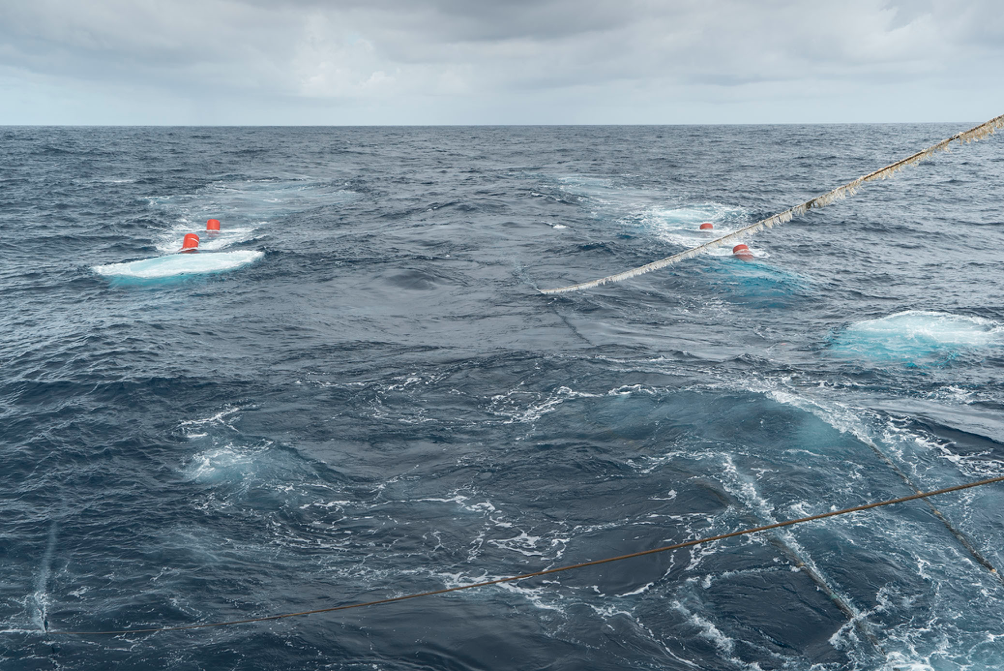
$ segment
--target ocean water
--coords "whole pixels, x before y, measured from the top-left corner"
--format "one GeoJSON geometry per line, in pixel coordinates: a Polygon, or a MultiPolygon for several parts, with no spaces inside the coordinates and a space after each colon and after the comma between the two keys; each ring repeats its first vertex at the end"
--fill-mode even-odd
{"type": "Polygon", "coordinates": [[[934,499],[943,520],[921,501],[539,579],[363,609],[224,628],[127,636],[67,636],[53,631],[175,626],[314,609],[441,588],[610,556],[1004,474],[1004,143],[998,138],[953,150],[836,204],[751,239],[754,262],[734,260],[726,250],[598,290],[547,298],[536,291],[611,274],[707,241],[696,227],[708,220],[722,233],[786,208],[972,125],[678,127],[368,128],[3,128],[0,141],[0,669],[26,669],[810,669],[1004,669],[1004,584],[965,545],[1004,572],[1004,486],[992,485],[934,499]],[[186,232],[201,233],[211,216],[223,224],[197,257],[171,257],[186,232]]]}

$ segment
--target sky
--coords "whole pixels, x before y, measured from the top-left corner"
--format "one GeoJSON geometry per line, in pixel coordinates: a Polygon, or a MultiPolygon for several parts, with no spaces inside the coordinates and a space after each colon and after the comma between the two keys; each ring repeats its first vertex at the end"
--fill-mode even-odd
{"type": "Polygon", "coordinates": [[[1004,14],[995,0],[505,0],[0,0],[0,125],[336,125],[793,123],[982,121],[1004,112],[1004,14]]]}

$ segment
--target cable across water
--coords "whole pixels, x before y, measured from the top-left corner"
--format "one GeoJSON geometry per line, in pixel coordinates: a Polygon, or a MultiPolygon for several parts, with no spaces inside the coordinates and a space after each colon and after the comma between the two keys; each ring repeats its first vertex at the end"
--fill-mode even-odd
{"type": "Polygon", "coordinates": [[[717,541],[881,507],[996,483],[1004,481],[1004,475],[992,478],[857,506],[693,540],[627,554],[464,585],[453,587],[331,607],[245,619],[188,625],[131,629],[92,631],[53,630],[44,632],[49,635],[71,635],[84,636],[150,634],[161,632],[214,628],[270,621],[393,603],[419,598],[520,581],[525,579],[611,563],[700,545],[717,541]]]}
{"type": "Polygon", "coordinates": [[[852,195],[866,182],[890,177],[903,168],[917,163],[940,151],[948,150],[952,142],[966,143],[978,141],[1004,127],[1004,115],[1000,115],[982,124],[943,140],[912,155],[851,181],[832,190],[772,216],[741,228],[731,233],[680,253],[625,271],[599,279],[552,289],[540,289],[541,293],[548,295],[565,293],[598,287],[607,283],[618,282],[675,264],[727,243],[737,242],[742,238],[787,222],[811,209],[818,209],[852,195]]]}

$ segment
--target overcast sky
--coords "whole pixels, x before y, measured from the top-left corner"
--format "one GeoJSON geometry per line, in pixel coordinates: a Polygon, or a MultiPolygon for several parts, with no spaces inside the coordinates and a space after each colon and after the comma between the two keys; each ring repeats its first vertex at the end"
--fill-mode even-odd
{"type": "Polygon", "coordinates": [[[999,0],[950,1],[944,0],[331,0],[0,0],[0,124],[621,124],[955,121],[980,121],[1004,112],[1004,19],[999,0]]]}

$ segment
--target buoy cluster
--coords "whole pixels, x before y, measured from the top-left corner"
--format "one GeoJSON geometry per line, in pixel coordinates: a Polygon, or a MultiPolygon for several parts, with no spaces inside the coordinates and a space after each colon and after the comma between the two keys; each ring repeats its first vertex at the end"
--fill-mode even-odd
{"type": "MultiPolygon", "coordinates": [[[[189,233],[184,236],[182,246],[178,253],[197,253],[200,240],[199,236],[194,233],[189,233]]],[[[217,235],[220,231],[220,222],[216,219],[208,219],[206,226],[206,234],[210,236],[217,235]]]]}
{"type": "MultiPolygon", "coordinates": [[[[745,244],[739,244],[734,246],[732,252],[734,257],[744,261],[753,261],[754,257],[749,247],[745,244]]],[[[710,235],[714,228],[713,224],[710,222],[704,222],[699,225],[699,230],[706,235],[710,235]]]]}

